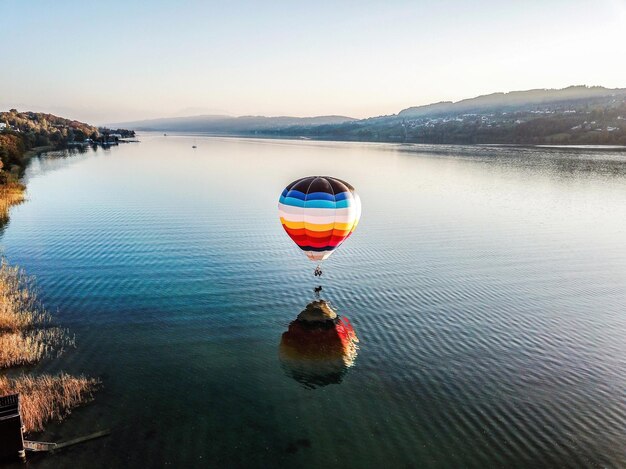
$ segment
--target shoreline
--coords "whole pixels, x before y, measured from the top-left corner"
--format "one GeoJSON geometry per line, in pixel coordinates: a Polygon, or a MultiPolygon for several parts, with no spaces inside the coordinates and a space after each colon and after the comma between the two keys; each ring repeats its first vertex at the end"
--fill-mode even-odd
{"type": "MultiPolygon", "coordinates": [[[[19,266],[9,264],[4,257],[0,255],[0,397],[19,395],[19,413],[24,434],[28,435],[37,434],[45,430],[47,423],[53,421],[62,421],[70,415],[73,409],[92,400],[101,383],[99,379],[82,375],[74,375],[61,371],[51,374],[37,367],[38,363],[59,359],[67,349],[75,348],[75,339],[68,330],[56,324],[39,299],[39,291],[32,276],[28,276],[19,266]]],[[[2,178],[0,185],[0,236],[9,221],[11,208],[25,202],[27,187],[20,180],[33,156],[55,150],[54,145],[36,147],[24,153],[19,171],[0,171],[2,178]]],[[[8,459],[17,458],[21,452],[17,451],[8,459]]]]}
{"type": "Polygon", "coordinates": [[[23,154],[22,158],[25,164],[28,164],[28,161],[33,157],[49,151],[54,151],[62,148],[58,147],[54,145],[46,145],[42,146],[38,146],[28,150],[23,154]]]}
{"type": "Polygon", "coordinates": [[[152,130],[143,129],[145,130],[135,130],[135,132],[162,136],[201,136],[208,137],[270,140],[304,142],[326,142],[372,144],[387,145],[412,146],[421,146],[444,147],[454,146],[465,147],[497,147],[520,148],[543,148],[573,150],[598,151],[607,151],[626,152],[626,145],[604,144],[573,144],[569,145],[563,144],[533,143],[466,143],[416,142],[406,142],[396,141],[374,140],[343,139],[339,138],[334,139],[310,136],[302,136],[284,135],[219,133],[213,132],[191,131],[174,131],[152,130]]]}

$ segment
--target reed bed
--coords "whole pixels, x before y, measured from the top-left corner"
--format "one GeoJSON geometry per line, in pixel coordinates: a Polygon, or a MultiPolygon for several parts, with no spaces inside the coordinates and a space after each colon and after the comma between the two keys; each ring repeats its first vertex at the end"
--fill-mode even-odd
{"type": "Polygon", "coordinates": [[[0,369],[15,366],[33,364],[48,356],[59,355],[68,347],[74,346],[74,339],[70,337],[66,330],[55,327],[48,327],[51,321],[50,317],[38,300],[32,277],[27,276],[19,268],[8,265],[3,258],[0,262],[0,369]]]}
{"type": "MultiPolygon", "coordinates": [[[[0,369],[37,363],[44,358],[55,354],[59,355],[68,347],[75,345],[74,337],[70,337],[67,330],[51,326],[51,317],[45,310],[38,298],[33,278],[28,276],[19,268],[8,264],[5,259],[0,258],[0,369]]],[[[100,382],[96,379],[62,373],[58,375],[45,374],[37,376],[22,375],[13,379],[0,374],[0,396],[16,393],[20,394],[20,405],[23,422],[26,432],[35,432],[42,431],[45,423],[51,420],[61,421],[70,414],[72,409],[85,402],[90,401],[100,382]]],[[[25,186],[7,177],[5,172],[0,171],[0,230],[8,220],[9,208],[24,201],[25,186]]]]}
{"type": "MultiPolygon", "coordinates": [[[[25,200],[25,186],[18,182],[9,180],[3,183],[0,182],[0,224],[5,224],[9,219],[9,208],[22,202],[25,200]]],[[[4,179],[5,173],[0,173],[0,179],[4,179]]]]}
{"type": "Polygon", "coordinates": [[[34,364],[46,357],[59,356],[64,352],[66,348],[75,346],[75,341],[74,337],[70,337],[67,330],[55,327],[47,329],[0,333],[0,369],[16,366],[34,364]]]}
{"type": "Polygon", "coordinates": [[[9,265],[3,258],[0,262],[0,332],[13,332],[46,326],[52,320],[38,299],[33,279],[25,275],[23,271],[17,267],[9,265]]]}
{"type": "Polygon", "coordinates": [[[19,393],[22,417],[26,432],[35,432],[42,431],[46,422],[53,420],[61,421],[68,416],[75,407],[92,400],[94,392],[100,384],[100,380],[79,376],[71,376],[64,373],[57,375],[43,375],[35,377],[23,375],[16,378],[8,378],[0,375],[0,395],[19,393]]]}

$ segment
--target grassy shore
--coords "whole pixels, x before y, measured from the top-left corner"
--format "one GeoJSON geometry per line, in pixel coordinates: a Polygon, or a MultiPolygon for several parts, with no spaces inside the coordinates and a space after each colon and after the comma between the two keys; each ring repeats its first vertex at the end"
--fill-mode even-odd
{"type": "Polygon", "coordinates": [[[25,186],[18,181],[9,179],[5,182],[0,184],[0,225],[3,225],[7,223],[9,218],[9,209],[13,206],[19,204],[25,200],[25,186]]]}
{"type": "MultiPolygon", "coordinates": [[[[41,374],[6,374],[9,369],[27,365],[33,365],[46,358],[57,358],[76,343],[67,330],[55,326],[52,319],[38,297],[33,278],[28,276],[18,267],[9,265],[4,258],[0,258],[0,396],[19,392],[22,417],[27,432],[35,432],[43,430],[45,423],[51,419],[60,420],[66,417],[73,408],[91,399],[100,381],[82,376],[73,376],[63,373],[57,375],[41,374]]],[[[26,188],[18,179],[31,156],[56,147],[52,146],[35,147],[30,144],[24,129],[21,133],[11,132],[0,133],[0,214],[0,230],[9,222],[10,208],[25,201],[26,188]]],[[[28,123],[29,116],[9,114],[17,120],[12,125],[28,123]]],[[[35,124],[47,126],[47,119],[35,124]]]]}
{"type": "MultiPolygon", "coordinates": [[[[25,275],[21,269],[9,265],[3,258],[0,262],[0,370],[35,363],[46,357],[58,357],[69,347],[74,346],[74,338],[69,336],[68,331],[52,325],[52,319],[38,299],[37,292],[32,278],[25,275]]],[[[59,375],[42,375],[34,376],[22,375],[12,379],[0,373],[0,396],[19,392],[21,399],[21,410],[25,427],[27,432],[41,431],[47,421],[52,419],[61,420],[70,413],[71,409],[91,399],[94,392],[98,385],[98,380],[79,376],[72,376],[63,373],[59,375]]]]}
{"type": "Polygon", "coordinates": [[[42,431],[46,422],[53,420],[61,421],[77,406],[92,399],[95,390],[99,384],[98,380],[93,379],[82,376],[72,376],[63,373],[55,376],[43,375],[34,377],[23,375],[13,379],[0,376],[0,395],[19,393],[22,416],[26,432],[35,432],[42,431]]]}
{"type": "MultiPolygon", "coordinates": [[[[22,365],[33,364],[47,357],[58,357],[69,347],[74,346],[74,338],[69,335],[68,331],[52,325],[52,319],[38,299],[37,292],[32,278],[25,275],[21,269],[9,265],[3,258],[0,262],[0,369],[6,369],[22,365]]],[[[67,374],[30,376],[25,374],[11,379],[0,372],[0,396],[15,393],[20,393],[21,411],[27,433],[43,430],[45,423],[52,419],[61,420],[70,413],[71,409],[91,399],[99,383],[97,380],[80,376],[71,376],[67,374]]]]}
{"type": "MultiPolygon", "coordinates": [[[[18,267],[9,265],[3,257],[0,261],[0,396],[19,392],[22,417],[27,432],[35,432],[43,430],[45,423],[52,419],[61,420],[67,416],[73,408],[91,399],[99,383],[97,380],[80,376],[71,376],[67,374],[52,375],[46,374],[34,376],[24,375],[9,378],[2,370],[27,365],[32,365],[46,358],[56,358],[76,343],[67,330],[54,326],[51,317],[39,301],[33,278],[29,277],[18,267]]],[[[9,174],[0,171],[0,227],[8,222],[9,208],[24,201],[25,195],[25,187],[9,174]]]]}

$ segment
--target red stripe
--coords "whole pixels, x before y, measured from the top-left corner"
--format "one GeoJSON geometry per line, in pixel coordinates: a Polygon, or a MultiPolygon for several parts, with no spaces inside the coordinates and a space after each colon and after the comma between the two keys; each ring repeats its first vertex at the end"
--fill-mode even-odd
{"type": "Polygon", "coordinates": [[[313,238],[321,238],[334,236],[341,237],[345,237],[350,234],[350,230],[338,230],[336,229],[324,231],[315,231],[303,228],[301,229],[293,229],[286,227],[288,226],[283,225],[283,227],[290,236],[295,235],[295,236],[306,235],[313,238]]]}
{"type": "Polygon", "coordinates": [[[290,236],[295,243],[300,246],[309,246],[318,248],[329,247],[335,247],[342,243],[345,238],[336,238],[330,237],[325,239],[315,238],[311,238],[307,236],[290,236]]]}

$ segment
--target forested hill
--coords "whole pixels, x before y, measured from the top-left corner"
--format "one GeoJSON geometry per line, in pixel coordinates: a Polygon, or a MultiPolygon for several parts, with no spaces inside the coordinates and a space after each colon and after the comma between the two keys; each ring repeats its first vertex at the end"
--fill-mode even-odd
{"type": "Polygon", "coordinates": [[[60,146],[75,141],[83,141],[88,138],[97,138],[99,134],[97,128],[84,123],[59,117],[51,114],[28,112],[21,112],[14,109],[7,112],[0,112],[0,158],[6,167],[13,165],[21,165],[23,156],[25,152],[35,147],[54,146],[60,146]]]}
{"type": "Polygon", "coordinates": [[[456,102],[444,102],[423,106],[411,107],[398,113],[398,117],[409,117],[430,116],[465,113],[506,112],[535,111],[543,109],[560,110],[565,111],[578,104],[587,105],[596,103],[602,104],[614,97],[626,95],[626,89],[609,89],[602,87],[571,86],[566,88],[550,90],[543,89],[493,93],[463,100],[456,102]]]}
{"type": "Polygon", "coordinates": [[[559,90],[534,90],[492,94],[453,103],[447,102],[408,108],[394,115],[378,117],[332,125],[288,127],[276,130],[266,130],[263,134],[268,135],[340,140],[421,143],[447,143],[470,144],[480,143],[509,144],[611,144],[626,145],[626,89],[609,89],[601,87],[575,86],[559,90]]]}
{"type": "Polygon", "coordinates": [[[56,116],[51,114],[32,112],[20,112],[12,108],[9,112],[0,112],[0,168],[6,169],[23,166],[25,152],[37,147],[60,148],[72,144],[83,144],[101,141],[111,133],[121,134],[125,137],[133,137],[135,132],[118,129],[114,131],[104,128],[99,128],[77,121],[56,116]]]}

